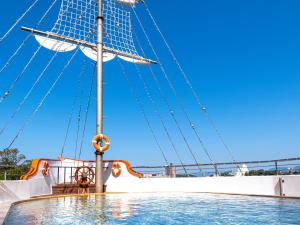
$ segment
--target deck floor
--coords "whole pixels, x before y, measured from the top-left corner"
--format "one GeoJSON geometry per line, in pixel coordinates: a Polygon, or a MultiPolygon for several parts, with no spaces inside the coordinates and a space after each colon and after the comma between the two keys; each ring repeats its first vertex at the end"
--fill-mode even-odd
{"type": "MultiPolygon", "coordinates": [[[[79,185],[77,184],[57,184],[59,185],[52,186],[52,195],[58,195],[71,194],[75,194],[82,193],[82,190],[79,190],[79,185]]],[[[94,184],[93,184],[89,186],[89,193],[95,193],[96,189],[94,184]]]]}

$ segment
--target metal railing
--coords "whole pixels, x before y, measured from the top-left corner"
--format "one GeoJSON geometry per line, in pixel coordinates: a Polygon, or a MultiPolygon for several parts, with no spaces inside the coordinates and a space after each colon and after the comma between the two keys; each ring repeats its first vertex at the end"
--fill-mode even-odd
{"type": "Polygon", "coordinates": [[[300,158],[289,158],[285,159],[268,160],[258,161],[250,161],[230,162],[210,164],[189,164],[183,165],[173,164],[161,166],[136,166],[132,167],[135,171],[142,173],[147,177],[188,177],[211,176],[228,176],[243,175],[247,176],[262,175],[285,175],[300,174],[300,158]],[[201,170],[200,172],[199,167],[201,170]]]}
{"type": "MultiPolygon", "coordinates": [[[[144,177],[187,177],[220,176],[228,176],[243,175],[247,176],[274,175],[287,175],[300,174],[300,157],[298,158],[292,158],[271,160],[255,161],[250,161],[230,162],[210,164],[185,164],[187,165],[172,164],[161,166],[135,166],[131,168],[140,173],[144,174],[144,177]],[[200,167],[201,171],[198,171],[200,167]]],[[[75,166],[51,166],[51,176],[55,183],[60,184],[75,184],[75,172],[78,167],[74,165],[75,166]]],[[[11,179],[18,180],[20,177],[19,173],[14,175],[15,171],[11,168],[2,169],[0,171],[0,180],[11,179]]],[[[95,171],[95,166],[91,168],[95,171]]]]}
{"type": "MultiPolygon", "coordinates": [[[[76,184],[75,175],[75,173],[78,167],[74,166],[51,166],[50,169],[55,183],[58,184],[76,184]]],[[[92,170],[95,171],[95,167],[91,167],[92,170]]],[[[95,180],[94,180],[90,183],[94,184],[95,180]]],[[[90,175],[88,171],[88,176],[90,175]]]]}

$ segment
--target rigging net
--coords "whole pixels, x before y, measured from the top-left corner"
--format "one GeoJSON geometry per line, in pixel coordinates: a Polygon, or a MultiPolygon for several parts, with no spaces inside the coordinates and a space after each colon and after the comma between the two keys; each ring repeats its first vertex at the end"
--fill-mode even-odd
{"type": "MultiPolygon", "coordinates": [[[[52,32],[74,39],[94,44],[97,42],[97,24],[95,23],[98,13],[98,5],[97,0],[62,0],[61,6],[57,20],[54,25],[52,32]]],[[[116,0],[103,0],[103,16],[104,20],[103,25],[103,33],[109,34],[103,37],[103,43],[105,47],[127,53],[137,55],[137,52],[134,43],[131,30],[132,28],[129,8],[120,3],[116,0]]]]}

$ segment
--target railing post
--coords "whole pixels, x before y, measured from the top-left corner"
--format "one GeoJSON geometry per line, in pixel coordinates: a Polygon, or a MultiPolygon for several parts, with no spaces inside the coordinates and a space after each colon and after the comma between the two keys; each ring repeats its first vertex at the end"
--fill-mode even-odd
{"type": "Polygon", "coordinates": [[[60,172],[59,174],[60,167],[58,165],[57,170],[57,184],[59,184],[59,178],[60,172]]]}
{"type": "Polygon", "coordinates": [[[64,167],[64,185],[66,182],[66,167],[64,167]]]}
{"type": "Polygon", "coordinates": [[[279,162],[275,161],[275,165],[276,175],[280,174],[279,173],[278,168],[278,163],[279,162]]]}
{"type": "Polygon", "coordinates": [[[71,174],[70,179],[71,183],[70,181],[71,185],[73,182],[73,167],[71,167],[71,171],[70,175],[71,174]]]}
{"type": "Polygon", "coordinates": [[[218,169],[216,164],[214,164],[215,174],[217,177],[218,175],[218,169]]]}
{"type": "Polygon", "coordinates": [[[169,176],[169,168],[168,170],[169,166],[170,165],[164,165],[164,174],[165,176],[169,176]]]}

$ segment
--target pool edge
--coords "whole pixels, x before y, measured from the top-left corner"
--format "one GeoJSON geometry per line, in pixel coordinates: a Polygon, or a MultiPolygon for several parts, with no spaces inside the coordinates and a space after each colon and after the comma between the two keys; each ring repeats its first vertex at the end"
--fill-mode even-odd
{"type": "Polygon", "coordinates": [[[265,195],[244,194],[227,193],[205,192],[107,192],[103,193],[99,193],[79,194],[74,194],[56,195],[36,196],[31,197],[30,199],[26,199],[13,202],[10,207],[23,203],[28,202],[40,200],[57,198],[72,197],[96,196],[109,195],[115,195],[134,194],[161,194],[168,193],[168,194],[172,193],[176,193],[197,194],[202,194],[223,195],[229,195],[240,196],[259,197],[270,198],[291,199],[300,200],[300,197],[286,196],[265,195]]]}

